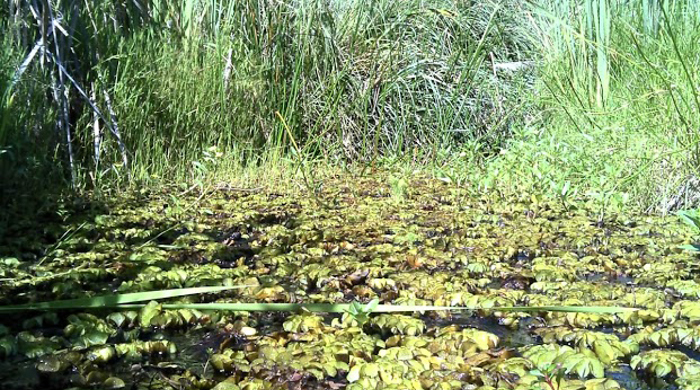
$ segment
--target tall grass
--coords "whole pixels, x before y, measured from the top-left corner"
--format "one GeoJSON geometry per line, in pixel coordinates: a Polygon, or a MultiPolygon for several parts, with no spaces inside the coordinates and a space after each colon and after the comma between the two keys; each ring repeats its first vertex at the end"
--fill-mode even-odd
{"type": "MultiPolygon", "coordinates": [[[[297,161],[322,160],[329,164],[416,159],[447,161],[480,188],[507,188],[558,195],[565,186],[609,205],[612,198],[649,210],[668,210],[700,202],[700,148],[697,44],[700,19],[700,1],[544,0],[435,1],[305,0],[166,1],[130,2],[49,1],[51,12],[40,8],[41,15],[61,15],[66,37],[52,41],[25,6],[11,1],[10,13],[0,13],[0,23],[13,33],[6,35],[1,54],[13,64],[0,69],[3,86],[38,39],[46,39],[67,54],[63,64],[75,82],[64,85],[70,99],[69,128],[54,127],[62,112],[52,89],[59,73],[50,56],[37,57],[15,86],[12,107],[5,103],[1,139],[25,161],[57,168],[64,179],[74,174],[81,184],[113,186],[143,180],[193,180],[208,172],[292,158],[297,161]],[[77,92],[84,88],[89,100],[77,92]]],[[[5,170],[16,177],[21,164],[5,170]]]]}
{"type": "Polygon", "coordinates": [[[700,68],[700,59],[697,55],[699,2],[694,0],[631,2],[604,0],[583,2],[552,0],[533,3],[531,25],[541,46],[543,65],[540,72],[538,99],[545,108],[544,120],[519,133],[504,156],[493,162],[489,169],[507,173],[498,182],[515,181],[534,190],[542,189],[555,195],[567,180],[581,191],[608,204],[612,196],[649,211],[666,211],[700,202],[698,171],[700,132],[697,73],[700,68]]]}
{"type": "MultiPolygon", "coordinates": [[[[367,315],[373,312],[381,313],[396,312],[453,311],[476,310],[495,310],[509,312],[547,312],[588,313],[630,313],[639,310],[631,307],[591,306],[531,306],[509,307],[491,307],[487,308],[458,306],[410,305],[380,305],[377,298],[365,306],[356,301],[350,304],[344,303],[223,303],[219,302],[209,303],[184,303],[162,304],[161,308],[170,309],[216,310],[237,311],[266,311],[298,312],[302,311],[336,313],[348,313],[354,316],[367,315]]],[[[0,312],[37,311],[49,311],[75,309],[127,309],[142,308],[150,304],[143,303],[178,297],[220,292],[228,290],[252,287],[244,285],[235,286],[216,286],[163,290],[144,292],[106,295],[83,298],[16,305],[0,306],[0,312]]]]}
{"type": "Polygon", "coordinates": [[[0,153],[8,153],[8,123],[10,119],[10,106],[12,98],[10,91],[10,87],[12,80],[12,75],[15,70],[11,68],[14,64],[12,52],[7,44],[2,44],[0,52],[0,153]]]}
{"type": "MultiPolygon", "coordinates": [[[[11,37],[3,34],[0,38],[0,206],[4,206],[8,203],[34,194],[37,187],[46,184],[61,186],[65,182],[60,178],[66,173],[61,170],[63,156],[53,147],[60,142],[54,128],[54,124],[52,120],[53,110],[44,104],[44,96],[40,95],[44,90],[47,80],[45,73],[40,71],[33,75],[31,83],[17,83],[17,71],[21,66],[24,53],[10,44],[11,37]],[[22,191],[18,191],[14,183],[23,182],[22,191]]],[[[0,29],[5,30],[7,26],[0,21],[0,29]]],[[[4,213],[0,213],[0,225],[5,217],[4,213]]]]}
{"type": "MultiPolygon", "coordinates": [[[[447,1],[294,0],[285,2],[265,0],[209,1],[194,0],[145,2],[140,8],[128,3],[108,1],[87,2],[71,1],[53,3],[53,12],[69,19],[71,43],[63,51],[76,54],[64,63],[82,88],[95,94],[93,105],[80,100],[76,85],[70,85],[72,145],[78,177],[84,182],[119,181],[133,175],[137,178],[185,176],[207,148],[216,145],[225,157],[244,162],[256,161],[261,153],[286,153],[294,137],[305,153],[330,159],[371,161],[381,156],[420,149],[426,155],[467,140],[481,139],[495,149],[509,134],[524,105],[520,92],[525,86],[522,77],[494,75],[494,63],[525,59],[530,46],[518,26],[518,16],[510,11],[518,1],[457,2],[447,1]],[[118,123],[128,159],[111,129],[118,123]],[[283,118],[292,132],[286,131],[276,112],[283,118]]],[[[27,10],[24,14],[30,37],[41,33],[27,10]]],[[[27,43],[14,42],[14,46],[29,51],[27,43]]],[[[31,72],[40,71],[36,62],[31,72]]]]}

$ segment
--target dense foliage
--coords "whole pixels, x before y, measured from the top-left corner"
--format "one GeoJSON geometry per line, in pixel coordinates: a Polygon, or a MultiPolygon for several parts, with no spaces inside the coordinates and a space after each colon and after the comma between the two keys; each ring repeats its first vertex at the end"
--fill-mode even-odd
{"type": "Polygon", "coordinates": [[[669,218],[669,212],[700,205],[700,55],[700,0],[611,0],[181,0],[5,0],[0,5],[0,385],[4,389],[196,389],[211,390],[304,389],[420,389],[519,390],[700,389],[700,310],[699,213],[691,210],[669,218]]]}
{"type": "Polygon", "coordinates": [[[48,188],[55,192],[66,186],[107,190],[168,180],[191,181],[206,151],[215,145],[222,154],[216,173],[236,181],[239,167],[264,167],[281,158],[316,159],[334,166],[350,163],[396,165],[419,160],[427,170],[437,167],[473,185],[556,196],[568,181],[572,190],[591,197],[621,197],[633,208],[665,212],[697,203],[698,122],[699,112],[697,41],[700,5],[699,1],[537,0],[440,1],[298,0],[285,2],[264,0],[216,1],[41,1],[36,3],[8,0],[0,10],[0,25],[5,32],[0,47],[0,175],[5,199],[48,188]]]}
{"type": "Polygon", "coordinates": [[[16,304],[197,286],[242,286],[246,288],[149,303],[129,310],[101,309],[3,314],[0,343],[3,388],[105,387],[231,389],[305,388],[392,389],[461,389],[468,384],[481,389],[549,389],[546,378],[561,378],[561,389],[592,389],[639,388],[673,383],[683,389],[697,389],[700,364],[694,358],[700,349],[698,259],[679,247],[693,242],[693,234],[677,218],[636,217],[592,203],[552,202],[525,196],[502,199],[494,196],[468,197],[456,186],[425,178],[412,178],[401,188],[375,179],[358,178],[351,184],[341,181],[314,197],[224,188],[202,194],[177,196],[170,192],[145,193],[108,204],[73,203],[64,205],[64,217],[30,221],[17,214],[15,227],[2,241],[0,304],[16,304]],[[168,305],[196,302],[317,303],[369,302],[375,298],[380,304],[466,306],[475,310],[460,314],[441,311],[361,316],[358,311],[337,315],[180,309],[168,305]],[[498,309],[513,306],[563,306],[615,306],[637,308],[635,312],[613,313],[510,312],[498,309]]]}

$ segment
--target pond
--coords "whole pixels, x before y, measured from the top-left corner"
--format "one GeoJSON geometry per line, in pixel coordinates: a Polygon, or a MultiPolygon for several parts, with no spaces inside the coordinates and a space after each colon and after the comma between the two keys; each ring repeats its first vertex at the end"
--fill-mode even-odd
{"type": "Polygon", "coordinates": [[[586,202],[566,204],[529,197],[479,196],[438,180],[416,177],[399,193],[380,179],[356,178],[328,183],[319,195],[221,188],[202,194],[180,194],[175,190],[125,195],[114,201],[66,203],[60,211],[29,219],[21,214],[0,243],[0,304],[8,305],[201,286],[240,286],[229,290],[144,303],[139,307],[4,313],[0,320],[0,386],[4,389],[124,388],[129,389],[579,389],[592,390],[649,388],[700,389],[700,260],[678,246],[692,242],[693,234],[675,217],[613,214],[586,202]],[[166,303],[244,302],[249,303],[368,303],[372,301],[385,305],[428,305],[468,307],[473,310],[370,313],[368,318],[340,313],[227,311],[165,308],[166,303]],[[617,313],[516,312],[503,309],[514,306],[602,306],[640,309],[617,313]]]}

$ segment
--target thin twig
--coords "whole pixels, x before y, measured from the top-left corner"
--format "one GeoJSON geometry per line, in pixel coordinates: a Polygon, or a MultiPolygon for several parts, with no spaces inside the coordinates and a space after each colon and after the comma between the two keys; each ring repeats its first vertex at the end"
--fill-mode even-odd
{"type": "Polygon", "coordinates": [[[111,124],[110,128],[112,133],[115,137],[117,141],[122,157],[123,165],[129,179],[131,177],[131,173],[129,169],[129,164],[127,152],[125,145],[120,134],[117,120],[116,113],[113,108],[110,97],[106,89],[103,89],[103,93],[109,114],[110,114],[111,124]]]}
{"type": "Polygon", "coordinates": [[[248,192],[252,193],[259,192],[265,187],[260,186],[258,187],[249,188],[233,187],[227,184],[219,184],[213,188],[214,190],[221,191],[242,192],[248,192]]]}
{"type": "Polygon", "coordinates": [[[88,96],[83,89],[67,71],[63,65],[55,61],[56,60],[55,56],[51,53],[47,51],[47,54],[51,60],[55,62],[55,63],[59,69],[73,85],[79,93],[87,102],[98,116],[107,124],[110,131],[116,136],[115,129],[111,125],[110,121],[106,118],[96,105],[88,96]]]}

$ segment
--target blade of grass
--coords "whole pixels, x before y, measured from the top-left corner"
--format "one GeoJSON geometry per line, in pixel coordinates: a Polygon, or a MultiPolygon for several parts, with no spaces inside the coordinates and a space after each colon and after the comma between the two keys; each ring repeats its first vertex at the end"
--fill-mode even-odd
{"type": "MultiPolygon", "coordinates": [[[[381,313],[398,312],[441,311],[486,310],[516,312],[541,312],[545,311],[556,312],[589,313],[611,313],[632,312],[639,309],[624,307],[587,306],[537,306],[491,307],[487,308],[455,306],[436,306],[424,305],[420,306],[408,305],[384,305],[377,305],[373,312],[381,313]]],[[[196,303],[192,304],[162,304],[163,309],[185,309],[208,310],[241,311],[274,311],[291,312],[306,310],[313,312],[344,313],[350,308],[351,304],[313,303],[304,304],[284,303],[196,303]]],[[[146,304],[135,304],[133,305],[119,305],[119,308],[140,308],[146,304]]]]}
{"type": "Polygon", "coordinates": [[[690,71],[688,67],[688,60],[681,52],[678,45],[675,32],[668,17],[665,7],[662,7],[661,10],[668,35],[672,43],[672,47],[687,79],[687,81],[691,87],[690,90],[695,103],[696,109],[700,110],[700,98],[698,93],[696,90],[694,77],[692,76],[693,72],[690,71]]]}
{"type": "MultiPolygon", "coordinates": [[[[626,307],[586,306],[536,306],[492,307],[484,308],[478,307],[414,305],[377,305],[373,312],[383,313],[396,312],[442,311],[485,310],[517,312],[546,312],[593,313],[613,313],[632,312],[639,309],[626,307]]],[[[304,310],[313,312],[344,313],[350,308],[351,304],[341,303],[336,304],[330,303],[225,303],[175,303],[162,305],[162,309],[183,309],[237,311],[263,311],[294,312],[304,310]]],[[[116,298],[118,297],[99,297],[67,301],[51,302],[44,304],[40,304],[0,307],[0,311],[41,310],[48,310],[105,307],[124,309],[138,309],[144,307],[145,303],[131,304],[137,300],[125,301],[123,296],[141,294],[139,301],[154,300],[158,298],[147,298],[148,294],[163,293],[169,291],[182,292],[178,295],[163,294],[163,298],[201,293],[203,291],[190,292],[184,291],[193,289],[182,289],[180,290],[167,290],[162,292],[123,294],[120,301],[125,304],[114,303],[114,299],[104,305],[102,300],[96,302],[95,298],[116,298]]],[[[219,287],[207,292],[219,291],[228,288],[219,287]]],[[[244,287],[244,286],[228,287],[229,288],[244,287]]]]}
{"type": "Polygon", "coordinates": [[[210,286],[206,287],[201,287],[176,289],[146,292],[106,295],[84,298],[47,302],[5,306],[0,306],[0,312],[11,312],[29,310],[49,310],[78,309],[116,307],[122,304],[156,300],[198,294],[217,292],[233,289],[251,287],[249,286],[210,286]]]}

